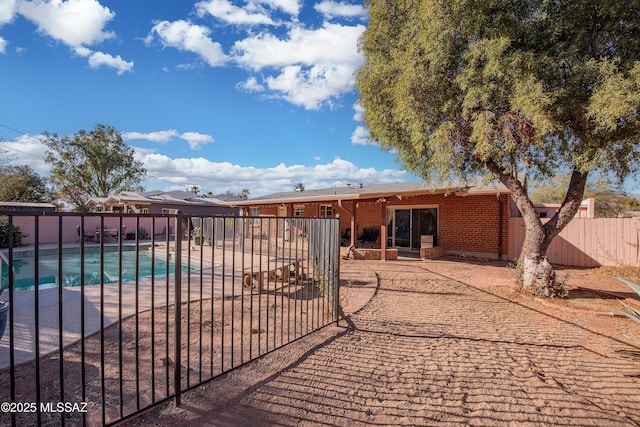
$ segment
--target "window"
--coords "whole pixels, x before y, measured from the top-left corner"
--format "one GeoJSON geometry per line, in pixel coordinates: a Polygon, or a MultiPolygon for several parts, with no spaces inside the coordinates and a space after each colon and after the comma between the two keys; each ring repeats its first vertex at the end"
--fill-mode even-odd
{"type": "Polygon", "coordinates": [[[294,211],[293,216],[296,217],[304,217],[305,215],[305,206],[303,205],[295,205],[294,207],[294,211]]]}
{"type": "Polygon", "coordinates": [[[259,208],[254,207],[250,207],[249,210],[249,216],[254,217],[260,216],[259,215],[259,208]]]}
{"type": "Polygon", "coordinates": [[[320,217],[332,217],[333,215],[333,210],[331,205],[321,205],[320,208],[320,217]]]}
{"type": "Polygon", "coordinates": [[[142,208],[141,211],[142,214],[147,214],[149,213],[149,209],[147,208],[142,208]]]}

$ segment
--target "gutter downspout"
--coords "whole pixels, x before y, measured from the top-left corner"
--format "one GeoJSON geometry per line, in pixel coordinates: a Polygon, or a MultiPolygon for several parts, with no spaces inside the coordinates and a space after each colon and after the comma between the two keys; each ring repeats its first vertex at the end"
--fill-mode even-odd
{"type": "Polygon", "coordinates": [[[502,245],[503,239],[503,206],[500,193],[496,194],[499,205],[498,212],[499,216],[498,223],[498,259],[501,260],[503,259],[503,243],[502,245]]]}
{"type": "Polygon", "coordinates": [[[338,206],[348,214],[349,214],[351,219],[350,224],[351,229],[350,238],[350,244],[347,250],[346,259],[349,259],[350,254],[352,250],[355,246],[355,238],[356,234],[355,227],[355,214],[342,205],[342,199],[338,199],[338,206]]]}

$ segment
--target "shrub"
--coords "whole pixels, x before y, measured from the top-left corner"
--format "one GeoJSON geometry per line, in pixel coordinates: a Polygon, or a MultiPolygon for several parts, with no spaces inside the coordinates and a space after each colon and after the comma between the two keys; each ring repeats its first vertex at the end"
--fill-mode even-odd
{"type": "MultiPolygon", "coordinates": [[[[7,218],[0,218],[0,247],[5,248],[9,246],[9,224],[7,218]]],[[[14,226],[13,229],[13,246],[20,246],[24,237],[20,227],[14,226]]]]}

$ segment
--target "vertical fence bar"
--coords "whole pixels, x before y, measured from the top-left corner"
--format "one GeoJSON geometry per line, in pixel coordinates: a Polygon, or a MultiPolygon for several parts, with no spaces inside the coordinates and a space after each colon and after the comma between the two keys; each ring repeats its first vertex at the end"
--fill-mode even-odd
{"type": "MultiPolygon", "coordinates": [[[[10,335],[9,339],[10,385],[10,402],[16,402],[15,365],[15,339],[14,316],[14,307],[15,303],[14,296],[14,289],[15,283],[13,253],[14,234],[13,225],[13,215],[8,215],[8,267],[9,314],[9,329],[10,335]]],[[[16,413],[12,411],[10,415],[12,426],[16,426],[16,413]]]]}
{"type": "MultiPolygon", "coordinates": [[[[64,349],[63,316],[63,254],[62,237],[63,233],[62,220],[62,216],[58,216],[58,223],[58,285],[57,289],[58,297],[58,335],[59,357],[59,370],[60,402],[64,402],[64,349]]],[[[64,416],[62,413],[60,421],[61,425],[64,425],[64,416]]]]}
{"type": "MultiPolygon", "coordinates": [[[[170,336],[169,332],[170,328],[170,289],[169,272],[171,260],[170,257],[170,217],[166,216],[165,219],[165,267],[164,271],[165,283],[165,352],[165,396],[170,395],[170,352],[169,348],[170,340],[170,336]]],[[[177,360],[173,362],[178,365],[181,361],[177,360]]]]}
{"type": "MultiPolygon", "coordinates": [[[[200,232],[199,230],[200,239],[198,243],[199,259],[199,281],[200,285],[199,294],[199,362],[199,382],[202,383],[203,359],[202,355],[203,353],[203,324],[204,320],[203,307],[203,298],[204,278],[203,274],[204,266],[203,259],[204,223],[204,218],[200,216],[200,232]]],[[[191,241],[189,236],[188,245],[191,241]]],[[[213,274],[212,276],[212,285],[213,283],[213,274]]],[[[211,301],[213,304],[213,299],[211,301]]]]}
{"type": "MultiPolygon", "coordinates": [[[[254,232],[254,218],[247,218],[245,225],[247,234],[251,240],[250,246],[251,250],[249,257],[250,266],[249,269],[249,302],[249,360],[253,359],[253,337],[254,333],[253,322],[253,287],[255,286],[253,282],[253,261],[255,237],[254,232]]],[[[246,266],[243,265],[242,271],[244,275],[246,266]]],[[[242,277],[243,283],[243,290],[244,288],[244,276],[242,277]]]]}
{"type": "MultiPolygon", "coordinates": [[[[176,406],[181,404],[181,352],[181,326],[182,282],[181,278],[182,274],[181,263],[182,265],[182,234],[181,230],[182,226],[182,213],[178,212],[175,221],[175,250],[176,254],[175,259],[174,275],[175,291],[175,312],[174,317],[175,327],[175,335],[174,348],[175,352],[174,373],[175,398],[176,406]]],[[[187,296],[187,305],[190,299],[187,296]]],[[[167,268],[167,277],[169,276],[169,272],[167,268]]]]}
{"type": "Polygon", "coordinates": [[[151,217],[152,222],[151,231],[151,291],[150,324],[151,336],[152,338],[150,343],[151,349],[151,394],[152,402],[156,402],[155,394],[156,390],[155,382],[156,378],[155,365],[156,367],[155,348],[155,266],[156,262],[155,253],[155,244],[156,224],[155,217],[151,217]]]}
{"type": "MultiPolygon", "coordinates": [[[[236,277],[235,270],[236,265],[235,252],[236,247],[235,232],[235,218],[233,224],[231,231],[232,235],[231,260],[232,270],[234,273],[231,278],[231,346],[231,368],[235,368],[235,345],[234,347],[235,339],[235,275],[236,277]]],[[[225,231],[227,227],[227,221],[225,218],[225,231]]]]}
{"type": "MultiPolygon", "coordinates": [[[[40,406],[42,400],[40,383],[41,379],[40,372],[40,339],[39,328],[40,330],[39,301],[40,296],[39,287],[39,244],[37,243],[39,238],[39,216],[34,216],[34,243],[35,241],[34,250],[34,324],[35,346],[34,350],[36,369],[36,403],[38,407],[36,418],[37,424],[41,426],[42,420],[40,406]]],[[[84,397],[84,381],[83,379],[83,399],[84,397]]]]}
{"type": "Polygon", "coordinates": [[[117,233],[118,239],[118,315],[119,322],[118,323],[118,364],[119,392],[119,410],[120,418],[122,418],[124,413],[124,401],[123,378],[123,325],[123,313],[122,309],[123,297],[123,270],[122,237],[122,230],[123,220],[122,215],[120,215],[117,223],[118,229],[117,233]]]}
{"type": "MultiPolygon", "coordinates": [[[[222,270],[222,280],[221,303],[221,372],[225,372],[224,354],[225,346],[225,330],[224,321],[225,317],[226,281],[226,254],[225,245],[226,235],[224,225],[222,222],[222,239],[221,248],[222,252],[221,256],[222,270]]],[[[216,221],[216,225],[218,225],[220,221],[216,221]]]]}
{"type": "Polygon", "coordinates": [[[244,306],[245,308],[245,291],[243,279],[243,275],[245,268],[245,222],[244,218],[234,219],[234,224],[237,220],[239,222],[241,231],[240,234],[241,241],[240,244],[240,248],[242,256],[240,263],[240,271],[242,272],[240,276],[241,306],[240,304],[241,316],[241,330],[240,328],[241,344],[240,354],[241,356],[240,363],[243,364],[245,359],[244,356],[245,327],[244,306]]]}
{"type": "MultiPolygon", "coordinates": [[[[135,222],[135,273],[135,344],[136,342],[135,351],[135,380],[136,402],[136,409],[139,410],[141,405],[140,400],[140,344],[139,324],[140,302],[140,294],[139,290],[140,286],[140,217],[136,215],[135,222]]],[[[151,259],[151,264],[153,264],[153,259],[151,259]]]]}
{"type": "MultiPolygon", "coordinates": [[[[190,240],[188,240],[186,249],[187,253],[186,259],[187,277],[187,288],[186,311],[187,311],[186,334],[186,386],[189,387],[191,378],[190,374],[191,368],[191,327],[190,329],[191,321],[191,249],[190,240]]],[[[187,232],[190,237],[191,221],[191,217],[184,217],[188,223],[187,226],[187,232]]],[[[180,270],[176,270],[175,276],[181,275],[181,261],[180,263],[180,270]]],[[[181,257],[181,253],[176,249],[176,258],[181,257]]],[[[176,238],[177,240],[179,235],[181,241],[181,235],[176,230],[176,238]]],[[[182,220],[177,221],[182,223],[182,220]]]]}
{"type": "Polygon", "coordinates": [[[105,258],[104,249],[104,240],[102,235],[104,227],[104,216],[100,216],[100,224],[98,232],[96,234],[96,238],[99,239],[100,249],[100,268],[99,272],[100,298],[100,353],[101,391],[101,410],[102,424],[106,424],[106,394],[105,389],[106,385],[105,374],[105,359],[104,355],[105,351],[105,346],[104,342],[105,334],[105,324],[104,320],[105,304],[105,297],[104,292],[105,282],[104,278],[105,274],[104,269],[104,262],[105,258]]]}
{"type": "Polygon", "coordinates": [[[209,362],[211,369],[211,376],[213,377],[213,372],[214,349],[215,345],[214,340],[215,335],[214,331],[215,321],[215,295],[216,297],[215,288],[216,254],[216,223],[215,218],[211,218],[211,353],[211,358],[209,362]]]}

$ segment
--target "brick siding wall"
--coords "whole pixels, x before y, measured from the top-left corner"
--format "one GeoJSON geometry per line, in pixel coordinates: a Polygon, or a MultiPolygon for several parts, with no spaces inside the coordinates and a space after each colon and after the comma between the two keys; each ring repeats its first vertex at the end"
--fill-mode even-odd
{"type": "MultiPolygon", "coordinates": [[[[499,254],[499,222],[502,223],[502,255],[506,257],[508,245],[509,199],[508,194],[502,194],[499,202],[495,194],[462,196],[437,194],[401,198],[387,197],[385,208],[430,206],[438,208],[438,244],[446,251],[466,253],[476,253],[499,254]],[[499,203],[502,204],[502,219],[499,221],[499,203]]],[[[375,200],[342,202],[344,207],[356,215],[356,229],[354,234],[358,237],[366,227],[380,227],[383,210],[382,205],[375,200]]],[[[340,214],[340,233],[351,227],[351,217],[334,202],[332,206],[334,214],[340,214]]],[[[306,203],[305,208],[305,217],[318,216],[320,203],[306,203]]],[[[261,206],[260,214],[277,213],[277,208],[269,209],[261,206]]],[[[287,205],[288,216],[292,214],[294,205],[287,205]]]]}

